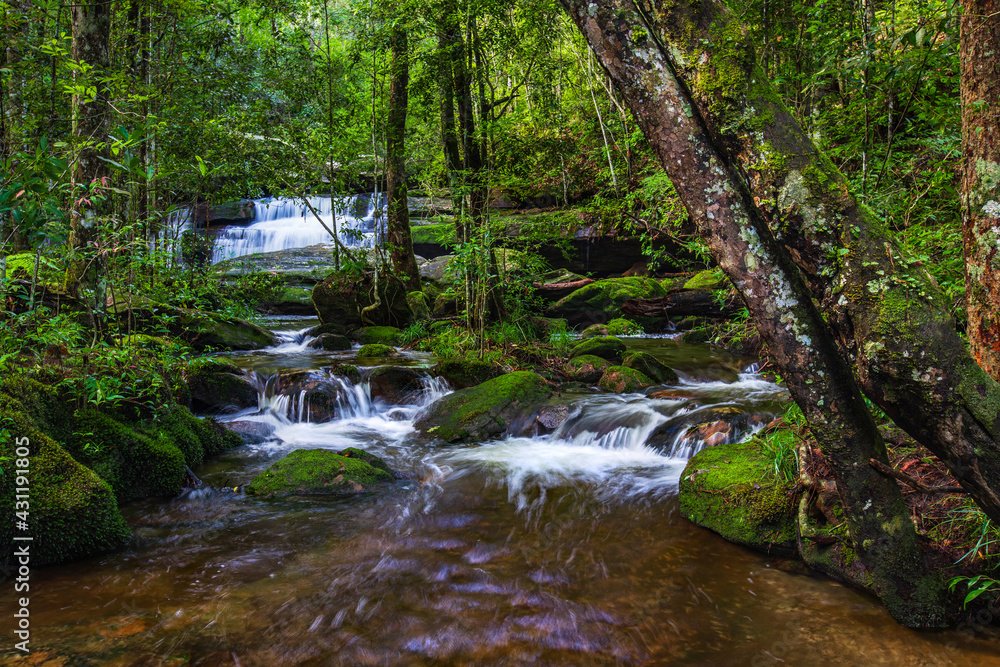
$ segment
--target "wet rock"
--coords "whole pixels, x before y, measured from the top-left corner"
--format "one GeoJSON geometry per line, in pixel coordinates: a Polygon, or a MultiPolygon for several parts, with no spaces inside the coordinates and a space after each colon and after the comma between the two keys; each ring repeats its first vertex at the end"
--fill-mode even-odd
{"type": "MultiPolygon", "coordinates": [[[[566,318],[571,326],[588,326],[592,324],[603,324],[622,316],[621,306],[629,299],[641,299],[665,296],[666,292],[659,282],[651,278],[632,277],[600,280],[580,288],[551,305],[546,311],[546,316],[566,318]]],[[[662,325],[664,318],[639,318],[639,325],[655,328],[662,325]]]]}
{"type": "MultiPolygon", "coordinates": [[[[296,402],[296,409],[303,400],[302,414],[313,422],[325,422],[334,419],[337,415],[342,388],[322,372],[310,371],[296,371],[279,375],[275,387],[276,394],[283,394],[296,402]]],[[[296,418],[298,414],[288,414],[289,417],[296,418]]]]}
{"type": "Polygon", "coordinates": [[[657,427],[647,438],[645,445],[669,456],[680,455],[689,455],[707,446],[713,446],[743,438],[750,429],[763,424],[764,419],[758,415],[748,414],[732,406],[714,406],[710,405],[699,408],[682,416],[672,419],[657,427]]]}
{"type": "Polygon", "coordinates": [[[359,370],[356,366],[348,364],[335,364],[335,365],[321,369],[323,370],[331,375],[342,377],[348,380],[355,385],[359,384],[361,381],[361,375],[359,370]]]}
{"type": "Polygon", "coordinates": [[[606,369],[610,367],[610,362],[597,356],[587,354],[572,358],[567,363],[565,369],[566,375],[570,380],[592,384],[598,382],[606,369]]]}
{"type": "Polygon", "coordinates": [[[497,376],[501,371],[487,361],[473,358],[455,358],[440,361],[432,370],[434,374],[445,379],[454,386],[460,388],[472,387],[497,376]]]}
{"type": "Polygon", "coordinates": [[[319,349],[326,351],[342,351],[351,349],[352,345],[351,341],[347,337],[337,334],[326,333],[320,335],[308,344],[308,348],[319,349]]]}
{"type": "Polygon", "coordinates": [[[598,383],[599,388],[609,393],[634,393],[646,388],[655,384],[651,379],[639,371],[621,366],[612,366],[607,368],[598,383]]]}
{"type": "Polygon", "coordinates": [[[569,407],[565,405],[547,405],[541,407],[536,416],[536,420],[540,427],[540,433],[550,433],[565,421],[569,414],[569,407]]]}
{"type": "Polygon", "coordinates": [[[675,371],[649,353],[641,352],[627,354],[623,365],[638,371],[660,384],[676,384],[679,380],[675,371]]]}
{"type": "Polygon", "coordinates": [[[552,391],[549,384],[539,375],[528,371],[521,371],[506,374],[473,387],[459,390],[445,397],[431,405],[426,415],[416,422],[415,427],[424,434],[450,442],[483,442],[518,432],[526,422],[532,421],[537,406],[551,395],[552,391]]]}
{"type": "Polygon", "coordinates": [[[570,351],[569,358],[571,359],[579,356],[588,355],[596,356],[605,359],[614,363],[619,363],[626,349],[625,344],[617,338],[609,336],[590,338],[579,343],[570,351]]]}
{"type": "Polygon", "coordinates": [[[192,363],[186,374],[186,381],[190,395],[192,408],[198,412],[225,412],[256,407],[258,403],[258,393],[255,387],[239,368],[229,362],[215,363],[207,360],[202,362],[192,363]]]}
{"type": "Polygon", "coordinates": [[[270,497],[314,495],[339,496],[343,497],[357,495],[371,490],[381,483],[392,481],[393,477],[384,461],[375,456],[359,450],[339,452],[325,449],[296,449],[255,478],[246,488],[247,495],[270,497]]]}
{"type": "Polygon", "coordinates": [[[224,426],[241,437],[245,444],[260,444],[273,439],[275,430],[274,426],[262,422],[246,420],[242,420],[225,423],[224,426]]]}
{"type": "Polygon", "coordinates": [[[413,369],[390,366],[381,366],[372,370],[368,377],[369,386],[372,399],[380,399],[388,405],[407,405],[417,403],[423,391],[422,375],[413,369]]]}
{"type": "Polygon", "coordinates": [[[381,344],[374,343],[372,344],[363,345],[358,351],[358,356],[363,357],[380,358],[398,356],[397,350],[390,346],[381,344]]]}

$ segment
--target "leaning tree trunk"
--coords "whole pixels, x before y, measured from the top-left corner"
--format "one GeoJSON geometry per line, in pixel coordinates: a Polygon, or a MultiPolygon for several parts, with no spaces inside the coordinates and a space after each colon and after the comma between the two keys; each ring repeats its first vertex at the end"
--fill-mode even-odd
{"type": "MultiPolygon", "coordinates": [[[[71,7],[72,31],[72,55],[74,60],[89,67],[96,94],[85,96],[74,94],[72,101],[72,129],[78,144],[78,150],[72,173],[72,180],[75,186],[71,215],[71,243],[75,255],[67,274],[67,286],[75,291],[86,281],[95,286],[100,282],[100,274],[95,264],[87,260],[88,251],[98,236],[98,207],[94,197],[94,189],[107,174],[106,163],[100,159],[102,152],[100,146],[107,140],[109,120],[108,87],[105,79],[109,65],[111,3],[98,0],[83,0],[71,7]]],[[[103,298],[99,294],[94,305],[103,309],[103,298]]]]}
{"type": "Polygon", "coordinates": [[[1000,379],[1000,232],[1000,52],[1000,0],[964,0],[960,44],[963,168],[962,192],[963,234],[965,256],[968,335],[974,356],[984,370],[996,379],[1000,379]]]}
{"type": "Polygon", "coordinates": [[[724,145],[719,144],[707,117],[676,70],[671,54],[659,43],[642,11],[628,0],[562,0],[592,48],[627,101],[717,261],[746,300],[752,316],[796,401],[811,422],[813,433],[832,466],[844,504],[846,521],[858,556],[866,568],[869,584],[900,622],[910,625],[938,625],[943,621],[940,582],[929,581],[927,587],[914,584],[925,580],[914,528],[895,482],[881,475],[868,464],[871,459],[887,461],[886,451],[850,368],[812,300],[807,285],[756,206],[751,191],[724,145]]]}
{"type": "Polygon", "coordinates": [[[749,188],[756,210],[783,245],[807,281],[839,343],[854,362],[863,391],[903,429],[941,458],[977,503],[994,521],[1000,521],[1000,386],[981,369],[958,334],[948,301],[921,264],[903,253],[883,223],[852,197],[845,179],[826,156],[818,150],[784,106],[755,63],[755,46],[728,9],[716,0],[641,5],[631,36],[643,38],[642,54],[656,52],[686,95],[689,112],[696,114],[708,138],[731,169],[731,175],[718,177],[716,186],[749,188]]]}
{"type": "Polygon", "coordinates": [[[391,63],[391,79],[387,117],[387,236],[392,264],[396,275],[404,285],[407,291],[418,291],[420,287],[420,277],[413,251],[409,223],[405,165],[405,140],[409,78],[407,33],[397,26],[390,35],[391,63]]]}

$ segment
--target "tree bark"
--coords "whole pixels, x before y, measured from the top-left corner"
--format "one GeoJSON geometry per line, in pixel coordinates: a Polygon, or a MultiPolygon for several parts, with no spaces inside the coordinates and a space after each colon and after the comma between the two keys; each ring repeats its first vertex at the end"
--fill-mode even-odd
{"type": "MultiPolygon", "coordinates": [[[[710,106],[726,100],[728,83],[716,85],[704,99],[694,96],[686,67],[694,67],[700,60],[721,61],[727,71],[743,72],[747,56],[738,39],[715,38],[703,44],[707,32],[714,31],[718,16],[729,17],[723,7],[707,0],[694,6],[683,3],[669,7],[639,7],[628,0],[561,0],[621,92],[709,246],[712,255],[747,302],[752,317],[795,400],[809,420],[812,431],[831,464],[844,505],[847,526],[857,555],[866,568],[865,580],[900,622],[912,626],[936,626],[944,623],[941,581],[924,574],[914,528],[895,482],[878,474],[869,463],[872,458],[887,463],[885,448],[852,373],[815,304],[797,266],[756,203],[742,164],[732,156],[737,145],[721,133],[710,106]],[[683,32],[703,51],[694,62],[682,56],[691,52],[690,44],[675,54],[650,17],[654,12],[657,19],[683,32]]],[[[732,111],[736,119],[754,113],[740,106],[732,111]]]]}
{"type": "Polygon", "coordinates": [[[960,31],[963,174],[961,196],[965,261],[968,335],[974,356],[984,370],[995,379],[1000,379],[1000,248],[1000,52],[1000,0],[964,0],[960,31]]]}
{"type": "Polygon", "coordinates": [[[441,100],[440,105],[442,141],[450,191],[456,218],[457,238],[462,240],[465,230],[458,216],[462,207],[461,180],[458,173],[462,168],[462,159],[459,144],[459,137],[456,127],[454,58],[462,52],[455,0],[445,0],[441,3],[437,31],[438,49],[437,53],[438,83],[441,100]]]}
{"type": "Polygon", "coordinates": [[[391,79],[387,117],[387,239],[390,249],[390,256],[395,273],[408,291],[420,291],[420,277],[413,251],[409,222],[405,164],[405,142],[409,76],[409,61],[408,39],[405,30],[397,26],[392,29],[389,40],[391,53],[391,79]]]}

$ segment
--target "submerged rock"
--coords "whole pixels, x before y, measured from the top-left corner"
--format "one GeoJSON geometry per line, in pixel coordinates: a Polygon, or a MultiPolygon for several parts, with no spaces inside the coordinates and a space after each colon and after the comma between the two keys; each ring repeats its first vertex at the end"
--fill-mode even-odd
{"type": "Polygon", "coordinates": [[[796,505],[792,482],[775,476],[774,455],[765,449],[759,437],[744,443],[721,445],[704,449],[689,461],[680,479],[680,506],[682,514],[694,523],[714,531],[729,541],[770,553],[793,555],[797,552],[796,505]]]}
{"type": "Polygon", "coordinates": [[[622,366],[612,366],[607,368],[598,383],[599,388],[606,392],[615,393],[633,393],[656,384],[647,376],[636,370],[622,366]]]}
{"type": "Polygon", "coordinates": [[[589,354],[584,354],[570,359],[566,364],[565,371],[568,378],[573,381],[582,382],[590,384],[595,383],[601,378],[605,370],[611,366],[610,362],[600,357],[589,354]]]}
{"type": "Polygon", "coordinates": [[[368,377],[371,399],[380,399],[388,405],[404,405],[418,403],[423,390],[422,375],[414,370],[402,367],[386,366],[381,366],[372,370],[368,377]]]}
{"type": "Polygon", "coordinates": [[[369,491],[381,483],[394,480],[384,461],[366,452],[352,449],[340,452],[324,449],[297,449],[273,464],[265,471],[257,476],[246,488],[247,495],[275,497],[306,495],[353,496],[369,491]]]}
{"type": "Polygon", "coordinates": [[[679,380],[676,372],[672,369],[649,353],[641,352],[637,352],[626,355],[623,365],[627,367],[638,371],[660,384],[676,384],[679,380]]]}
{"type": "Polygon", "coordinates": [[[421,432],[449,442],[483,442],[516,432],[521,423],[530,421],[534,416],[536,407],[550,396],[552,391],[549,385],[541,376],[529,371],[520,371],[506,374],[473,387],[459,390],[445,397],[431,405],[427,414],[416,422],[415,427],[421,432]]]}
{"type": "Polygon", "coordinates": [[[625,345],[620,339],[610,336],[590,338],[581,342],[574,346],[569,355],[569,359],[585,355],[589,355],[599,357],[615,363],[620,362],[626,349],[625,345]]]}

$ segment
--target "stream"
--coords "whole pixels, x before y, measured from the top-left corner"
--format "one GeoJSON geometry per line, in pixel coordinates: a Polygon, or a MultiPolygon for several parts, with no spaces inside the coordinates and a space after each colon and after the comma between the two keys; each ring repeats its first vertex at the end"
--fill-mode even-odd
{"type": "MultiPolygon", "coordinates": [[[[676,486],[687,459],[704,444],[686,426],[730,414],[732,439],[745,437],[779,412],[788,394],[737,360],[706,345],[684,345],[668,338],[626,339],[631,347],[651,352],[679,371],[681,383],[640,394],[614,395],[583,388],[561,391],[551,400],[568,408],[568,416],[552,434],[464,446],[443,445],[419,436],[412,426],[421,409],[449,391],[445,383],[428,378],[416,404],[395,406],[372,400],[369,387],[326,374],[341,389],[334,419],[317,423],[301,407],[301,397],[274,394],[269,375],[290,370],[321,370],[339,362],[376,366],[353,351],[333,354],[308,349],[303,321],[282,321],[281,345],[262,352],[230,355],[261,382],[260,408],[222,419],[256,421],[274,431],[271,440],[234,449],[195,471],[211,487],[187,492],[176,500],[147,500],[124,509],[137,541],[126,553],[32,572],[32,645],[40,655],[72,656],[72,665],[519,665],[679,664],[684,665],[1000,665],[1000,644],[980,632],[920,633],[898,626],[874,599],[807,570],[799,562],[744,550],[685,520],[679,513],[676,486]],[[293,448],[341,448],[357,446],[384,458],[404,478],[374,493],[347,500],[301,499],[265,500],[244,496],[239,487],[293,448]]],[[[407,353],[390,363],[421,369],[434,363],[427,354],[407,353]]],[[[0,614],[13,613],[13,600],[0,600],[0,614]]]]}

